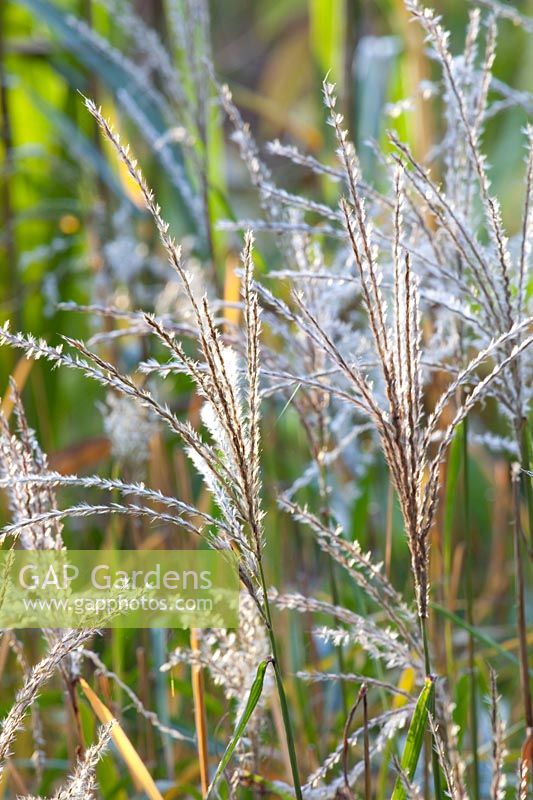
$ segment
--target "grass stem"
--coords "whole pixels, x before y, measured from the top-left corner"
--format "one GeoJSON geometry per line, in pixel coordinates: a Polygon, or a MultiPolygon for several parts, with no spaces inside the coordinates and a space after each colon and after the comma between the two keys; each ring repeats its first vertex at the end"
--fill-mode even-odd
{"type": "MultiPolygon", "coordinates": [[[[208,790],[209,784],[208,742],[207,735],[207,727],[204,692],[204,680],[202,667],[199,665],[193,665],[191,671],[194,708],[194,714],[198,753],[198,759],[200,772],[202,796],[206,797],[208,790]]],[[[198,633],[197,629],[192,628],[190,632],[190,639],[191,649],[193,653],[198,653],[200,649],[198,633]]]]}
{"type": "MultiPolygon", "coordinates": [[[[328,561],[328,565],[330,588],[332,603],[336,606],[340,606],[340,599],[337,582],[335,574],[335,569],[333,559],[329,558],[328,561]]],[[[337,666],[340,674],[344,674],[346,672],[344,655],[341,644],[335,648],[336,654],[337,666]]],[[[341,681],[341,694],[344,716],[346,717],[349,711],[345,681],[341,681]]]]}
{"type": "Polygon", "coordinates": [[[271,647],[276,684],[280,703],[288,750],[294,786],[295,795],[298,800],[303,800],[298,768],[295,744],[294,738],[287,700],[285,692],[275,636],[273,628],[266,581],[261,556],[258,560],[261,584],[263,589],[264,607],[267,625],[269,639],[271,647]]]}
{"type": "Polygon", "coordinates": [[[533,735],[533,713],[528,661],[527,625],[525,603],[525,586],[521,539],[522,535],[520,517],[520,501],[519,482],[515,479],[513,488],[514,508],[514,522],[513,529],[514,537],[515,583],[517,618],[517,627],[519,647],[520,676],[524,710],[524,715],[528,736],[533,735]]]}
{"type": "MultiPolygon", "coordinates": [[[[473,547],[469,501],[468,434],[468,419],[464,419],[462,433],[463,479],[463,521],[466,559],[465,568],[466,612],[467,622],[471,629],[474,627],[473,593],[473,547]]],[[[478,723],[476,695],[475,641],[472,630],[468,631],[468,668],[469,680],[471,745],[472,753],[472,776],[473,796],[474,800],[480,799],[478,744],[478,723]]]]}
{"type": "MultiPolygon", "coordinates": [[[[427,626],[427,618],[421,618],[420,622],[422,635],[426,677],[432,677],[431,664],[427,626]]],[[[433,780],[434,786],[435,800],[441,800],[442,795],[439,760],[435,746],[432,746],[432,753],[433,780]]],[[[435,692],[433,692],[429,704],[429,712],[435,720],[435,692]]],[[[431,735],[433,741],[433,732],[431,735]]]]}

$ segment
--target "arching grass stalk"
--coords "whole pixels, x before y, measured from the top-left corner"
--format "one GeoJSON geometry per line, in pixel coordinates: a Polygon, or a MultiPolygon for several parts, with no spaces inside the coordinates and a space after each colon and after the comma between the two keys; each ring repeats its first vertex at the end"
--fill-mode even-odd
{"type": "MultiPolygon", "coordinates": [[[[169,234],[169,226],[160,215],[160,209],[137,164],[101,112],[90,100],[86,100],[87,109],[95,118],[140,190],[146,206],[154,221],[171,265],[177,273],[189,302],[196,326],[203,369],[185,351],[169,330],[154,317],[145,315],[145,321],[154,334],[195,382],[204,401],[203,421],[210,433],[213,444],[208,444],[190,427],[183,425],[146,392],[142,400],[171,421],[172,430],[179,430],[188,448],[188,454],[214,496],[223,518],[216,526],[219,533],[209,540],[216,549],[231,549],[238,554],[240,577],[263,616],[271,646],[275,674],[297,800],[302,798],[294,740],[273,628],[263,565],[264,531],[262,522],[260,472],[260,405],[259,382],[260,340],[260,310],[253,282],[253,236],[251,232],[246,233],[242,259],[244,271],[243,292],[245,343],[245,379],[241,380],[235,351],[224,344],[206,295],[199,303],[191,287],[191,279],[185,267],[180,249],[169,234]]],[[[127,377],[118,375],[111,365],[105,364],[105,370],[116,375],[121,387],[130,386],[127,377]]],[[[137,388],[127,388],[139,398],[137,388]]],[[[97,357],[84,350],[84,356],[97,357]]]]}

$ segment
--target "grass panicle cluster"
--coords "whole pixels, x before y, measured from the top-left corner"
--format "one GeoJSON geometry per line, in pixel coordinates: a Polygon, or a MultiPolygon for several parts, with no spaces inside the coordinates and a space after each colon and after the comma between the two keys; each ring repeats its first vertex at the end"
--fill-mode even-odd
{"type": "MultiPolygon", "coordinates": [[[[43,6],[57,26],[98,55],[116,78],[115,102],[138,128],[160,166],[191,234],[178,245],[150,184],[100,105],[99,91],[83,104],[127,179],[130,199],[105,222],[90,220],[101,271],[85,304],[61,303],[61,310],[86,314],[102,323],[85,339],[67,336],[56,346],[6,321],[0,329],[0,343],[36,361],[79,373],[107,392],[104,427],[116,468],[108,475],[63,468],[49,461],[28,423],[15,373],[0,412],[0,486],[7,495],[10,516],[0,533],[1,548],[64,550],[69,526],[96,517],[109,545],[130,531],[137,547],[162,534],[165,545],[206,545],[237,559],[241,584],[239,629],[193,631],[189,641],[148,633],[155,670],[146,678],[145,645],[136,650],[139,692],[125,678],[116,638],[109,662],[95,641],[96,630],[43,630],[47,653],[32,666],[23,641],[8,630],[2,634],[23,678],[0,727],[0,770],[12,765],[17,734],[32,717],[34,792],[46,780],[49,747],[38,696],[58,670],[77,739],[72,773],[52,796],[62,800],[101,797],[97,767],[111,739],[151,798],[162,796],[120,726],[134,714],[139,740],[154,754],[153,732],[161,736],[161,762],[149,765],[174,786],[177,754],[196,747],[198,759],[186,794],[223,797],[404,798],[523,800],[533,780],[533,718],[526,587],[532,552],[531,428],[533,383],[533,323],[531,265],[533,218],[533,127],[522,129],[525,162],[519,226],[511,237],[483,143],[492,119],[502,114],[531,113],[532,95],[508,86],[494,75],[501,27],[512,21],[526,38],[533,26],[521,12],[493,0],[482,0],[469,10],[462,51],[455,55],[442,18],[415,0],[405,0],[406,13],[426,45],[435,80],[414,88],[424,98],[440,97],[442,137],[421,155],[398,126],[370,145],[377,173],[369,177],[352,139],[345,97],[328,76],[323,83],[324,122],[334,151],[326,160],[277,139],[260,148],[227,85],[218,82],[206,0],[168,0],[170,45],[123,0],[97,0],[138,53],[138,63],[106,40],[90,22],[43,6]],[[503,465],[507,521],[512,523],[515,642],[503,646],[478,628],[473,505],[483,502],[471,454],[480,447],[495,452],[503,465]],[[228,127],[256,199],[257,219],[222,214],[212,148],[214,111],[228,127]],[[478,655],[486,643],[513,663],[522,687],[514,693],[478,655]],[[190,667],[195,728],[173,723],[169,708],[184,714],[189,689],[169,703],[167,678],[185,685],[190,667]],[[243,231],[239,264],[220,279],[221,238],[243,231]],[[278,185],[279,163],[311,175],[316,196],[278,185]],[[104,723],[88,747],[80,691],[104,723]],[[361,531],[375,512],[372,491],[387,504],[378,536],[361,531]],[[146,251],[138,249],[138,214],[149,220],[158,237],[146,251]],[[463,526],[453,542],[449,535],[455,512],[446,493],[457,491],[463,526]],[[392,533],[402,525],[408,576],[395,568],[400,548],[392,533]],[[83,675],[92,673],[113,713],[87,690],[83,675]],[[181,484],[177,493],[165,472],[171,447],[181,484]],[[291,548],[301,558],[290,582],[283,556],[291,548]],[[269,451],[280,429],[284,452],[269,451]],[[464,583],[464,618],[456,598],[464,583]],[[272,479],[272,457],[282,478],[272,479]],[[488,713],[478,700],[489,694],[488,713]]],[[[105,170],[99,188],[109,211],[110,176],[105,170]]]]}

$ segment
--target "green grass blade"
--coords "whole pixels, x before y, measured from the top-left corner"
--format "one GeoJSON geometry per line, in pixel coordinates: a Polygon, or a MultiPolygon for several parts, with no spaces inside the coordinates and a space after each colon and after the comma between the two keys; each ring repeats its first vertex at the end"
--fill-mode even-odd
{"type": "MultiPolygon", "coordinates": [[[[415,710],[409,729],[405,746],[401,760],[401,768],[409,780],[413,779],[421,752],[428,719],[428,712],[434,691],[434,680],[428,677],[418,699],[415,710]]],[[[398,777],[391,800],[408,800],[405,788],[400,777],[398,777]]]]}
{"type": "MultiPolygon", "coordinates": [[[[443,586],[450,587],[453,563],[454,541],[454,523],[456,516],[457,497],[456,496],[462,460],[462,436],[460,430],[454,437],[449,452],[446,476],[446,487],[443,511],[443,586]]],[[[454,664],[452,627],[451,620],[446,619],[444,634],[446,658],[448,676],[450,680],[454,674],[454,664]]],[[[451,610],[451,599],[444,594],[443,600],[451,610]]]]}
{"type": "MultiPolygon", "coordinates": [[[[430,607],[438,613],[454,622],[458,626],[472,634],[474,638],[496,651],[501,656],[515,664],[519,663],[517,658],[511,653],[504,649],[501,645],[488,635],[482,633],[474,627],[469,625],[466,621],[462,619],[457,615],[449,611],[437,603],[430,602],[430,607]]],[[[530,670],[530,673],[533,677],[533,670],[530,670]]]]}
{"type": "Polygon", "coordinates": [[[263,688],[265,672],[269,663],[271,663],[271,659],[266,659],[260,663],[257,669],[256,676],[251,686],[247,702],[244,710],[237,724],[234,734],[227,747],[216,771],[215,775],[207,793],[207,798],[210,797],[221,775],[227,766],[234,752],[237,745],[244,733],[247,724],[261,696],[263,688]]]}
{"type": "Polygon", "coordinates": [[[447,576],[451,575],[453,546],[452,535],[457,499],[457,487],[461,466],[462,444],[460,433],[455,435],[449,451],[446,480],[446,492],[443,510],[443,515],[444,519],[443,523],[444,555],[445,567],[447,576]]]}
{"type": "MultiPolygon", "coordinates": [[[[20,0],[22,4],[32,11],[53,30],[70,53],[89,70],[94,72],[117,99],[127,97],[134,102],[136,112],[133,121],[139,128],[139,120],[143,120],[146,124],[140,126],[140,133],[144,136],[147,130],[153,130],[157,138],[165,135],[174,118],[170,107],[164,97],[155,90],[151,93],[141,79],[134,64],[124,56],[119,59],[114,59],[107,50],[101,47],[97,39],[92,38],[89,31],[82,25],[78,25],[75,17],[66,13],[60,8],[47,0],[20,0]]],[[[168,175],[170,167],[173,196],[178,206],[182,218],[186,220],[190,228],[199,230],[192,203],[193,191],[184,163],[181,149],[174,143],[170,143],[166,146],[155,150],[155,155],[163,169],[168,175]]],[[[84,86],[75,88],[86,90],[84,86]]]]}
{"type": "Polygon", "coordinates": [[[310,31],[310,42],[313,55],[321,81],[328,72],[331,80],[337,84],[342,83],[344,75],[344,56],[346,21],[346,7],[345,0],[308,0],[310,31]]]}

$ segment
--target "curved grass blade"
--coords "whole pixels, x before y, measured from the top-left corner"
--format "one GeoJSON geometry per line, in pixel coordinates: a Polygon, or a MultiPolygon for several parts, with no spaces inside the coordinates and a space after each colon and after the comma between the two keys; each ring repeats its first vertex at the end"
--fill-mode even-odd
{"type": "MultiPolygon", "coordinates": [[[[401,768],[409,780],[413,780],[420,754],[428,721],[428,713],[434,692],[434,678],[427,677],[423,688],[419,696],[408,732],[405,746],[401,760],[401,768]]],[[[407,800],[407,795],[404,784],[399,776],[396,782],[391,800],[407,800]]]]}
{"type": "Polygon", "coordinates": [[[244,733],[247,724],[261,696],[263,688],[265,674],[268,664],[272,662],[271,657],[261,662],[257,669],[256,676],[251,686],[247,702],[244,710],[238,722],[233,736],[226,749],[217,769],[206,796],[209,799],[221,775],[227,766],[234,752],[237,745],[244,733]]]}
{"type": "MultiPolygon", "coordinates": [[[[459,627],[472,634],[478,640],[492,649],[505,659],[515,664],[519,663],[518,658],[508,651],[492,638],[486,634],[482,633],[476,628],[470,625],[460,617],[437,603],[431,601],[430,607],[441,615],[449,619],[459,627]]],[[[529,669],[530,675],[533,676],[533,669],[529,669]]]]}
{"type": "MultiPolygon", "coordinates": [[[[23,355],[18,361],[14,369],[10,378],[10,383],[13,382],[16,389],[20,395],[26,383],[34,363],[34,360],[23,355]]],[[[6,422],[8,422],[14,407],[14,402],[13,393],[8,385],[3,398],[0,398],[0,412],[3,416],[6,422]]]]}

